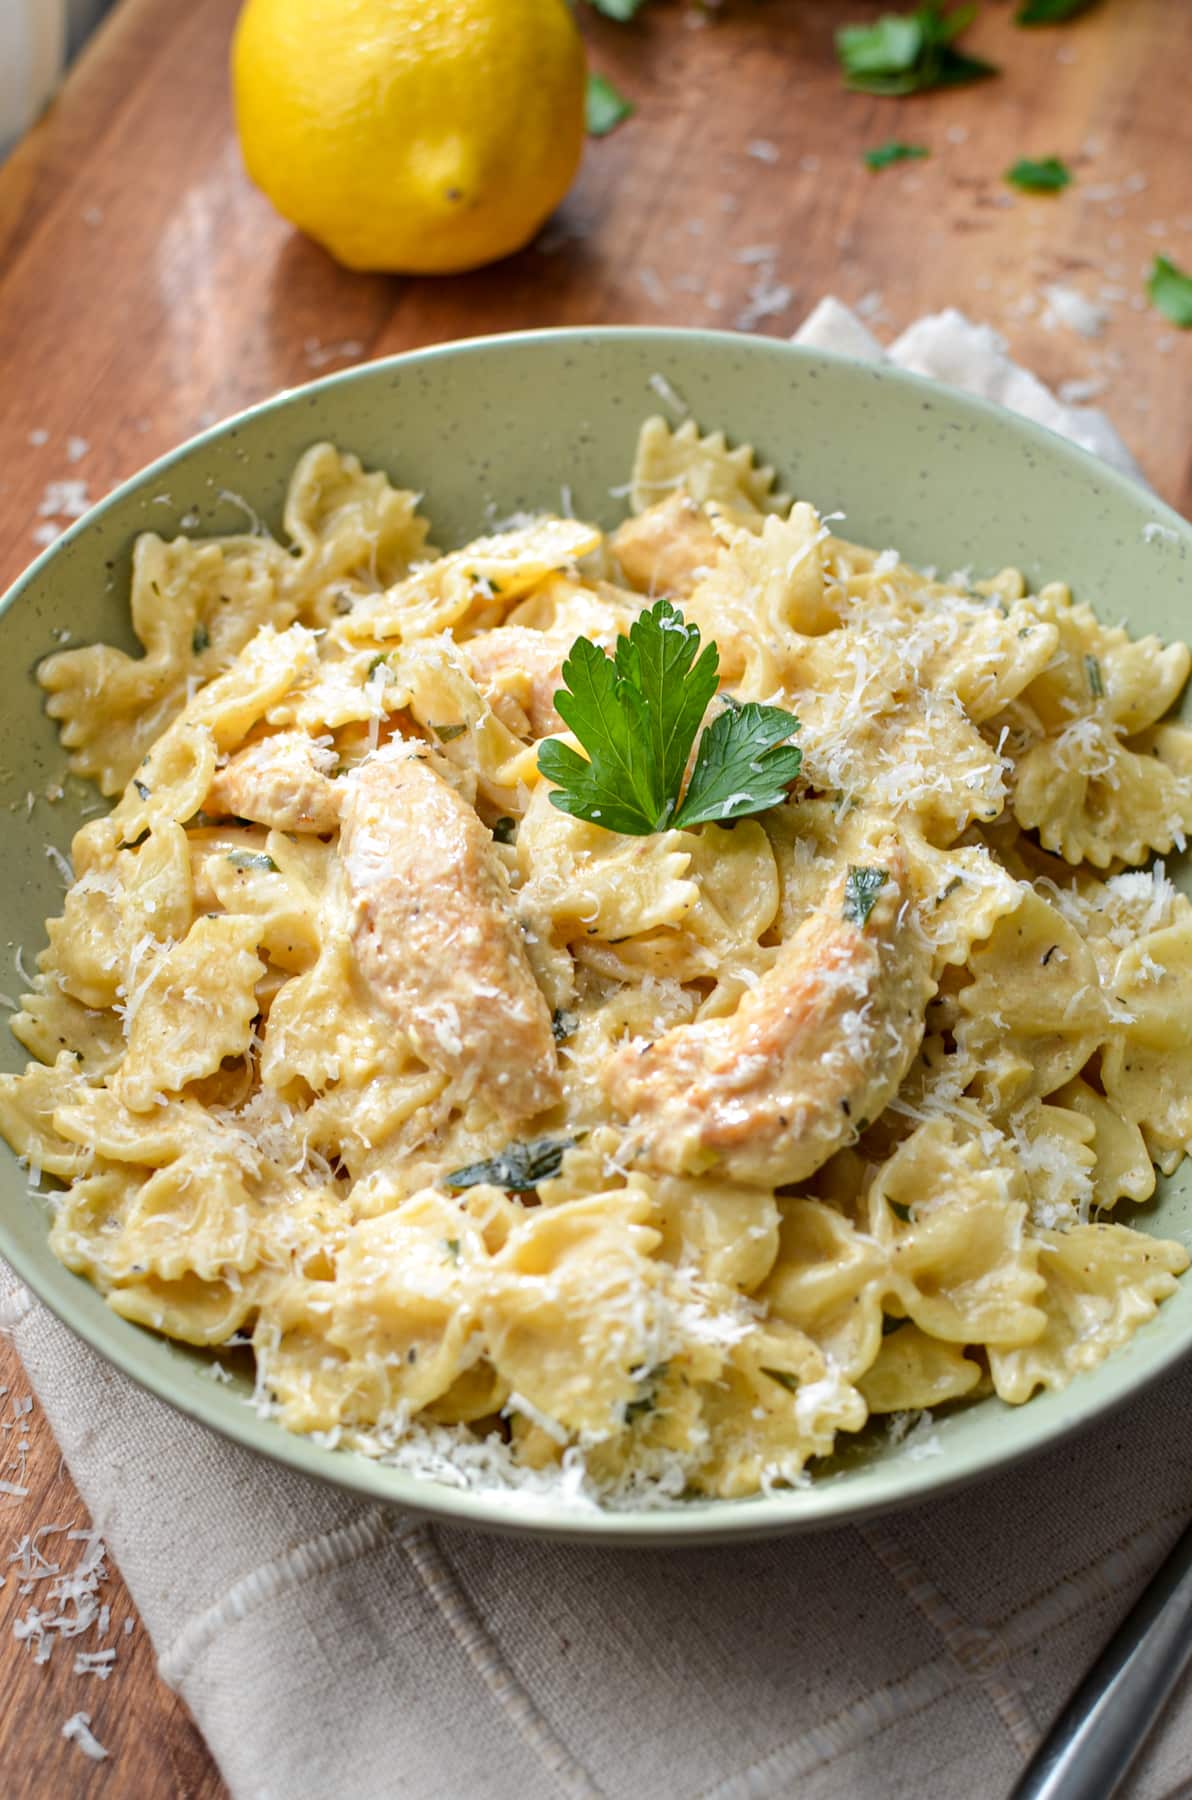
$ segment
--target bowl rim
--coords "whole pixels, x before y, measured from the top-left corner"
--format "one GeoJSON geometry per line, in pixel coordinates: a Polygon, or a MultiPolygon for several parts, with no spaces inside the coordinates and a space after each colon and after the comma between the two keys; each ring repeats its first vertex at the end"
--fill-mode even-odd
{"type": "MultiPolygon", "coordinates": [[[[557,1496],[519,1488],[460,1488],[356,1454],[333,1450],[259,1417],[237,1392],[179,1393],[170,1375],[171,1342],[104,1309],[91,1317],[41,1282],[36,1251],[27,1255],[0,1209],[0,1252],[21,1279],[76,1337],[147,1392],[230,1441],[334,1487],[442,1523],[510,1535],[631,1547],[678,1547],[744,1541],[847,1524],[949,1494],[981,1477],[999,1474],[1101,1420],[1168,1374],[1192,1349],[1178,1340],[1157,1350],[1142,1370],[1122,1369],[1123,1351],[1065,1388],[1066,1410],[1040,1422],[1026,1441],[971,1449],[949,1470],[927,1460],[884,1465],[886,1486],[870,1494],[830,1477],[803,1488],[738,1499],[698,1500],[667,1508],[574,1508],[557,1496]],[[147,1338],[168,1352],[148,1365],[140,1352],[147,1338]],[[119,1335],[106,1335],[115,1320],[119,1335]]],[[[375,382],[405,370],[505,350],[533,353],[535,346],[637,344],[656,348],[661,356],[676,342],[839,369],[884,386],[907,387],[976,420],[986,419],[1135,504],[1142,501],[1153,521],[1174,535],[1182,555],[1192,555],[1192,525],[1143,483],[1049,429],[994,402],[885,362],[875,363],[758,334],[662,326],[592,325],[495,333],[454,340],[375,359],[272,394],[213,423],[128,476],[46,547],[0,597],[0,622],[50,564],[108,514],[206,446],[234,434],[236,428],[332,390],[375,382]]],[[[94,1294],[92,1286],[59,1265],[70,1280],[94,1294]]]]}

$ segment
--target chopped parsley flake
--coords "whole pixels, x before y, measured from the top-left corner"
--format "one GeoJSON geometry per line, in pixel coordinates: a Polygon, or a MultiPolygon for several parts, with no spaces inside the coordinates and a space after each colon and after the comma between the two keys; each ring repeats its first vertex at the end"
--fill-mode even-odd
{"type": "Polygon", "coordinates": [[[1105,688],[1101,666],[1097,656],[1090,654],[1086,654],[1084,659],[1087,679],[1090,693],[1094,699],[1103,699],[1105,694],[1105,688]]]}
{"type": "Polygon", "coordinates": [[[1097,0],[1022,0],[1015,15],[1015,22],[1022,26],[1035,26],[1062,23],[1090,9],[1097,0]]]}
{"type": "Polygon", "coordinates": [[[1038,160],[1024,158],[1017,161],[1006,171],[1004,179],[1009,184],[1025,192],[1036,193],[1048,193],[1059,192],[1071,184],[1073,178],[1070,171],[1061,159],[1053,156],[1038,160]]]}
{"type": "Polygon", "coordinates": [[[552,1031],[556,1042],[565,1042],[578,1029],[579,1015],[562,1008],[557,1008],[552,1015],[552,1031]]]}
{"type": "Polygon", "coordinates": [[[517,827],[517,822],[514,818],[507,816],[502,816],[495,821],[492,827],[492,833],[495,841],[502,844],[509,844],[513,842],[517,827]]]}
{"type": "Polygon", "coordinates": [[[996,74],[996,66],[958,50],[954,41],[972,21],[977,9],[974,4],[947,11],[937,0],[930,0],[907,14],[885,14],[872,23],[845,26],[836,33],[837,54],[849,88],[884,96],[902,96],[935,88],[962,85],[996,74]]]}
{"type": "Polygon", "coordinates": [[[466,733],[468,727],[466,723],[458,723],[436,724],[431,723],[430,729],[438,740],[444,744],[455,740],[466,733]]]}
{"type": "Polygon", "coordinates": [[[925,146],[890,140],[864,153],[863,161],[870,170],[878,171],[900,162],[927,158],[930,154],[929,149],[925,146]]]}
{"type": "Polygon", "coordinates": [[[788,1371],[762,1365],[761,1372],[789,1392],[797,1392],[800,1384],[797,1376],[788,1371]]]}
{"type": "Polygon", "coordinates": [[[200,623],[195,626],[192,635],[192,650],[195,655],[199,655],[208,649],[210,642],[209,630],[205,624],[200,623]]]}
{"type": "Polygon", "coordinates": [[[1147,284],[1147,291],[1152,304],[1172,323],[1181,329],[1192,329],[1192,277],[1160,254],[1155,259],[1147,284]]]}
{"type": "Polygon", "coordinates": [[[877,867],[865,867],[851,866],[846,879],[842,915],[845,921],[864,927],[876,903],[880,891],[889,878],[887,870],[877,867]]]}
{"type": "Polygon", "coordinates": [[[620,93],[608,78],[594,71],[588,73],[586,93],[586,128],[589,135],[599,137],[609,134],[619,124],[634,112],[633,103],[620,93]]]}
{"type": "Polygon", "coordinates": [[[491,1184],[515,1192],[531,1191],[541,1182],[559,1175],[564,1154],[576,1141],[570,1137],[542,1137],[538,1139],[512,1143],[494,1157],[456,1170],[443,1178],[445,1186],[455,1190],[482,1184],[491,1184]]]}
{"type": "Polygon", "coordinates": [[[277,872],[278,866],[273,858],[266,853],[243,850],[234,850],[228,853],[227,859],[232,866],[244,870],[250,869],[277,872]]]}

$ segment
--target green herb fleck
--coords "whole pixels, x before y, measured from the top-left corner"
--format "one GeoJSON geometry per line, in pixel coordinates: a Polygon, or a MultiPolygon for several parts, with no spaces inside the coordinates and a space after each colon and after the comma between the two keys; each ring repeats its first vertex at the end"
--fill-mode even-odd
{"type": "Polygon", "coordinates": [[[556,1042],[563,1042],[573,1035],[579,1024],[579,1015],[562,1008],[557,1008],[552,1015],[552,1031],[556,1042]]]}
{"type": "Polygon", "coordinates": [[[762,1365],[761,1372],[791,1393],[797,1392],[800,1384],[797,1376],[788,1371],[762,1365]]]}
{"type": "Polygon", "coordinates": [[[601,137],[608,134],[635,110],[633,104],[619,92],[608,78],[596,72],[588,72],[585,107],[587,134],[596,137],[601,137]]]}
{"type": "Polygon", "coordinates": [[[1094,699],[1104,699],[1105,691],[1103,675],[1100,663],[1097,657],[1091,654],[1086,654],[1084,660],[1089,691],[1094,699]]]}
{"type": "Polygon", "coordinates": [[[846,880],[842,913],[844,920],[862,927],[866,924],[882,888],[888,880],[888,871],[879,867],[866,867],[850,866],[846,880]]]}
{"type": "Polygon", "coordinates": [[[201,654],[208,649],[210,642],[209,630],[205,624],[200,623],[195,626],[192,636],[192,651],[196,656],[201,654]]]}
{"type": "Polygon", "coordinates": [[[278,866],[273,858],[266,853],[239,849],[228,853],[227,859],[232,866],[246,870],[250,869],[277,872],[278,866]]]}
{"type": "Polygon", "coordinates": [[[776,707],[730,702],[701,736],[687,793],[680,799],[685,769],[704,715],[718,685],[718,651],[713,643],[700,650],[700,634],[668,600],[660,600],[636,619],[627,636],[619,638],[614,659],[586,638],[577,639],[561,672],[567,686],[554,695],[557,710],[587,753],[587,758],[553,739],[539,750],[538,770],[555,785],[549,799],[560,810],[625,835],[648,835],[664,829],[744,817],[780,803],[799,772],[802,753],[783,741],[799,729],[798,719],[776,707]]]}
{"type": "Polygon", "coordinates": [[[1022,26],[1035,26],[1062,23],[1090,9],[1097,0],[1022,0],[1015,15],[1015,22],[1022,26]]]}
{"type": "Polygon", "coordinates": [[[658,1390],[669,1369],[669,1362],[663,1362],[648,1368],[631,1371],[635,1379],[643,1384],[643,1391],[634,1399],[626,1403],[624,1409],[624,1424],[631,1425],[656,1410],[658,1401],[658,1390]]]}
{"type": "Polygon", "coordinates": [[[1165,257],[1158,255],[1155,259],[1147,284],[1147,291],[1152,304],[1180,329],[1192,329],[1192,275],[1187,274],[1165,257]]]}
{"type": "Polygon", "coordinates": [[[376,670],[387,662],[388,652],[378,652],[369,662],[366,674],[366,681],[371,680],[376,670]]]}
{"type": "Polygon", "coordinates": [[[454,1263],[458,1263],[460,1259],[461,1243],[459,1238],[448,1238],[443,1240],[443,1245],[449,1259],[454,1263]]]}
{"type": "Polygon", "coordinates": [[[936,907],[944,904],[953,893],[964,884],[964,876],[956,875],[950,880],[942,891],[936,896],[935,903],[936,907]]]}
{"type": "Polygon", "coordinates": [[[931,153],[926,146],[911,144],[894,140],[890,140],[864,153],[863,161],[870,170],[878,171],[900,162],[927,158],[931,153]]]}
{"type": "Polygon", "coordinates": [[[1036,193],[1048,193],[1059,192],[1071,184],[1073,178],[1069,169],[1061,159],[1053,156],[1038,160],[1026,158],[1019,159],[1005,173],[1004,179],[1007,183],[1025,192],[1036,193]]]}
{"type": "Polygon", "coordinates": [[[513,842],[517,827],[517,823],[514,818],[507,816],[502,816],[495,821],[492,827],[492,833],[495,841],[502,844],[509,844],[513,842]]]}
{"type": "Polygon", "coordinates": [[[575,1142],[574,1138],[543,1137],[533,1140],[512,1143],[494,1157],[456,1170],[443,1178],[445,1185],[454,1190],[482,1184],[491,1184],[515,1192],[527,1192],[559,1174],[564,1154],[575,1142]]]}
{"type": "Polygon", "coordinates": [[[430,729],[438,740],[443,743],[448,743],[465,734],[468,728],[467,723],[456,723],[438,724],[430,723],[430,729]]]}
{"type": "Polygon", "coordinates": [[[930,0],[907,14],[886,14],[871,24],[845,26],[836,33],[837,54],[849,88],[887,96],[901,96],[930,89],[962,85],[996,74],[996,66],[956,49],[954,41],[973,20],[977,9],[974,4],[946,11],[938,0],[930,0]]]}

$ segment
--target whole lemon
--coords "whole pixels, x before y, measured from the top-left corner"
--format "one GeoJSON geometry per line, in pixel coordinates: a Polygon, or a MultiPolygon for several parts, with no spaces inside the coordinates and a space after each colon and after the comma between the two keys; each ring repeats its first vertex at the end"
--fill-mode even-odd
{"type": "Polygon", "coordinates": [[[247,0],[238,20],[231,54],[237,127],[248,172],[281,214],[351,268],[442,274],[472,268],[521,249],[564,196],[579,164],[584,138],[585,56],[567,0],[247,0]]]}

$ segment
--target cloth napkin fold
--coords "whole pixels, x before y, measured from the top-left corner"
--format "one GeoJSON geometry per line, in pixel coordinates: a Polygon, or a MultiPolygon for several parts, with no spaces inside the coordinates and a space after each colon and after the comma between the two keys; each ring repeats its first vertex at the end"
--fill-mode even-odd
{"type": "MultiPolygon", "coordinates": [[[[0,1264],[0,1325],[9,1329],[95,1524],[109,1544],[156,1646],[162,1677],[185,1698],[237,1800],[778,1800],[888,1800],[997,1800],[1181,1528],[1192,1503],[1192,1452],[1184,1374],[1156,1386],[1079,1439],[957,1496],[865,1524],[760,1545],[674,1552],[623,1552],[491,1538],[418,1522],[307,1480],[227,1443],[137,1388],[81,1344],[0,1264]]],[[[825,300],[795,341],[901,364],[991,396],[1132,469],[1126,448],[1100,413],[1064,406],[987,331],[952,310],[918,322],[886,352],[847,308],[825,300]]],[[[1192,1781],[1192,1685],[1185,1683],[1131,1781],[1133,1800],[1186,1794],[1192,1781]]]]}

